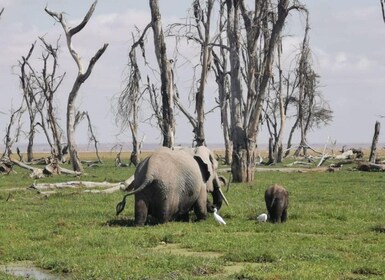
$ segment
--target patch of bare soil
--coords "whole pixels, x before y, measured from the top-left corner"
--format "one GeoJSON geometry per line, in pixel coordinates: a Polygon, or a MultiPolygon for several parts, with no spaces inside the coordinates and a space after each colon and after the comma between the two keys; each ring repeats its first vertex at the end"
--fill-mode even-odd
{"type": "MultiPolygon", "coordinates": [[[[219,258],[224,256],[223,253],[208,251],[203,251],[199,252],[184,248],[181,248],[178,244],[168,243],[163,243],[153,248],[153,250],[158,251],[166,252],[166,253],[184,256],[189,256],[205,258],[219,258]]],[[[236,262],[229,262],[223,267],[224,271],[220,276],[225,277],[241,272],[241,270],[247,266],[256,267],[263,265],[264,264],[258,263],[236,262]]]]}

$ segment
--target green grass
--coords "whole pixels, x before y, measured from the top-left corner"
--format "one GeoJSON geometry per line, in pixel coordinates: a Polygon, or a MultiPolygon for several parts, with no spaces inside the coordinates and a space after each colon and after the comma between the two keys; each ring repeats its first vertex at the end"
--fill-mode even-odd
{"type": "MultiPolygon", "coordinates": [[[[232,184],[226,195],[230,203],[230,207],[224,206],[219,213],[227,222],[227,226],[218,226],[211,215],[206,221],[185,223],[174,222],[166,224],[139,228],[133,227],[133,196],[128,199],[126,208],[120,216],[115,217],[115,207],[122,197],[122,191],[111,194],[98,194],[84,193],[76,189],[59,190],[57,194],[45,197],[32,190],[24,190],[34,182],[25,170],[14,168],[18,173],[0,176],[0,264],[8,264],[23,261],[31,261],[38,267],[75,279],[293,279],[385,279],[385,173],[364,173],[345,170],[333,173],[302,173],[258,172],[254,184],[232,184]],[[263,197],[265,188],[274,182],[284,185],[290,193],[289,218],[286,224],[256,223],[255,219],[258,214],[266,211],[263,197]],[[171,244],[184,250],[169,249],[167,244],[171,244]]],[[[133,174],[134,169],[114,168],[112,160],[106,160],[104,166],[94,169],[86,169],[87,175],[83,176],[83,180],[119,182],[133,174]]],[[[65,175],[42,179],[38,182],[52,182],[76,180],[65,175]]],[[[1,272],[0,279],[17,279],[1,272]]]]}

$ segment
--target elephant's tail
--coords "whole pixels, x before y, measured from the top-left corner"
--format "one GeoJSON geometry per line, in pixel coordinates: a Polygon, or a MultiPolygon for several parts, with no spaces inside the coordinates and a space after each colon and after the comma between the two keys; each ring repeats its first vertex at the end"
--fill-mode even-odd
{"type": "Polygon", "coordinates": [[[270,205],[270,209],[272,209],[274,206],[276,202],[276,197],[274,196],[272,200],[270,205]]]}
{"type": "Polygon", "coordinates": [[[145,181],[145,182],[138,187],[138,188],[131,191],[124,195],[124,196],[121,202],[118,203],[116,207],[116,215],[118,215],[124,210],[126,203],[126,198],[131,195],[135,194],[141,191],[148,185],[149,185],[150,181],[145,181]]]}

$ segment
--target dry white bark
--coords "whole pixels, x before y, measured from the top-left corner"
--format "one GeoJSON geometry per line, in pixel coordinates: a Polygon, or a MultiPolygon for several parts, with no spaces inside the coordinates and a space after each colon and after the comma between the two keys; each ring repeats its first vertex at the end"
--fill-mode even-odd
{"type": "Polygon", "coordinates": [[[129,178],[123,182],[113,183],[108,182],[104,181],[104,182],[80,181],[72,181],[57,183],[38,183],[34,182],[28,189],[34,189],[38,190],[40,194],[45,195],[50,195],[57,192],[55,191],[46,191],[49,190],[69,188],[87,188],[82,192],[95,193],[104,193],[109,194],[121,190],[125,191],[131,189],[130,185],[134,179],[134,175],[129,178]],[[106,188],[101,190],[96,190],[93,188],[106,188]]]}
{"type": "Polygon", "coordinates": [[[354,155],[353,151],[351,150],[349,150],[345,152],[340,155],[335,156],[335,159],[348,159],[353,157],[354,155]]]}
{"type": "Polygon", "coordinates": [[[45,11],[58,22],[61,24],[66,36],[68,49],[78,68],[78,74],[68,97],[67,114],[67,143],[73,169],[82,173],[83,168],[77,153],[77,148],[75,138],[75,126],[76,112],[75,103],[80,87],[90,75],[95,64],[108,47],[108,44],[104,44],[91,59],[87,68],[85,69],[82,62],[81,57],[73,47],[72,42],[72,37],[81,31],[89,21],[95,9],[98,0],[96,0],[91,6],[88,12],[80,24],[72,28],[68,26],[63,14],[50,11],[46,6],[45,11]]]}
{"type": "Polygon", "coordinates": [[[38,168],[32,166],[16,160],[12,159],[11,158],[11,162],[20,167],[29,170],[33,172],[30,175],[29,174],[30,178],[39,179],[45,177],[45,174],[51,174],[49,175],[58,174],[63,174],[79,176],[83,174],[80,172],[74,171],[58,166],[53,167],[52,164],[50,164],[46,165],[44,169],[38,168]],[[54,169],[57,168],[57,170],[54,169]],[[52,171],[55,170],[55,172],[52,171]]]}

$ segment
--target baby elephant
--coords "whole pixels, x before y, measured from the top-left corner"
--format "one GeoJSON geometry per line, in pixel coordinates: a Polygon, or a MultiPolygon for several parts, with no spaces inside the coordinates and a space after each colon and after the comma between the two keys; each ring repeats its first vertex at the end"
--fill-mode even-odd
{"type": "Polygon", "coordinates": [[[272,223],[285,222],[287,219],[287,210],[289,202],[289,194],[287,190],[283,187],[275,184],[269,187],[265,192],[265,201],[267,210],[269,215],[269,219],[272,223]]]}

